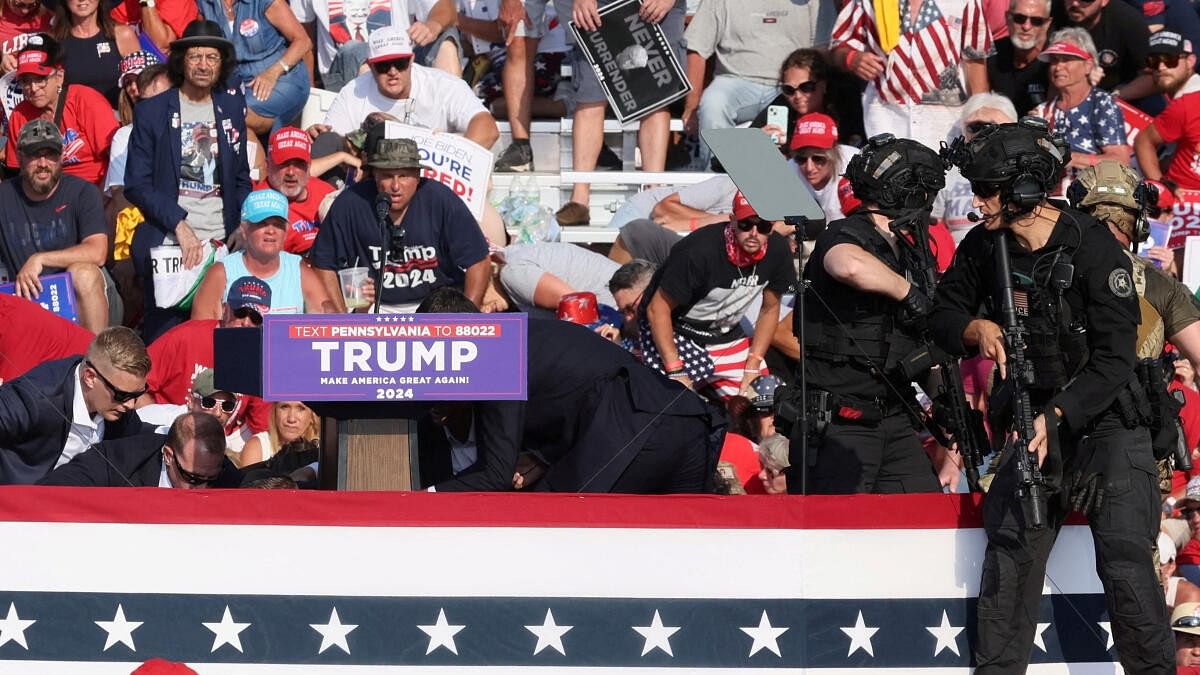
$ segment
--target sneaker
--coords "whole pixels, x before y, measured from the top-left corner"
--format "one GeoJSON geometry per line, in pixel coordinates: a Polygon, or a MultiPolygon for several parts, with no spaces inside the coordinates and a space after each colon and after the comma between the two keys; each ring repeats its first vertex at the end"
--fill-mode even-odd
{"type": "Polygon", "coordinates": [[[600,152],[597,159],[597,169],[619,171],[623,170],[624,165],[620,157],[606,144],[602,144],[600,152]]]}
{"type": "Polygon", "coordinates": [[[560,226],[577,226],[588,225],[590,222],[590,210],[586,205],[571,201],[561,207],[556,213],[556,219],[560,226]]]}
{"type": "Polygon", "coordinates": [[[515,172],[530,172],[534,170],[532,149],[528,142],[524,143],[512,142],[505,150],[495,163],[494,170],[498,172],[508,173],[515,172]]]}

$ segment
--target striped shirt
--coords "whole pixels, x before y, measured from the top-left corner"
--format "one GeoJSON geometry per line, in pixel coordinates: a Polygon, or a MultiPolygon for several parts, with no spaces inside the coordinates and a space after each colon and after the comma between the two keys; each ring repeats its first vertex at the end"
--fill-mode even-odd
{"type": "Polygon", "coordinates": [[[984,59],[992,48],[992,41],[980,0],[924,0],[915,18],[910,17],[909,0],[900,0],[900,11],[903,21],[899,43],[887,54],[880,45],[875,19],[874,4],[871,0],[851,0],[839,13],[832,35],[833,46],[873,53],[885,60],[885,71],[873,81],[882,101],[899,104],[924,102],[959,105],[965,98],[957,71],[962,59],[984,59]]]}

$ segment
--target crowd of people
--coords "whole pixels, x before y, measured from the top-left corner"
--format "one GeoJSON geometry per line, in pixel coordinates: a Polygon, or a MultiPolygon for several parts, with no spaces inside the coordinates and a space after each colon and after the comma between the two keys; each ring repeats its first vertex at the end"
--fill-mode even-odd
{"type": "MultiPolygon", "coordinates": [[[[565,23],[584,33],[601,29],[610,0],[445,0],[329,3],[324,0],[0,0],[0,82],[6,175],[0,186],[0,274],[13,288],[0,296],[0,484],[305,488],[318,484],[321,418],[307,405],[218,388],[213,331],[260,326],[268,314],[527,312],[529,400],[416,405],[422,485],[428,489],[745,494],[984,491],[988,543],[975,659],[981,672],[1014,672],[1028,662],[1044,562],[1067,512],[1082,511],[1092,526],[1116,644],[1127,671],[1152,674],[1191,665],[1200,628],[1200,539],[1188,538],[1200,512],[1200,463],[1200,397],[1192,364],[1200,355],[1200,303],[1181,282],[1182,258],[1158,235],[1177,203],[1200,203],[1200,17],[1189,0],[824,0],[799,4],[786,0],[644,0],[639,21],[656,25],[692,89],[640,119],[637,160],[643,172],[695,166],[713,174],[699,184],[654,186],[627,199],[608,225],[620,231],[607,252],[556,241],[513,241],[495,205],[476,212],[450,187],[426,176],[422,150],[401,125],[461,136],[491,151],[505,119],[512,139],[495,158],[496,173],[533,172],[532,119],[571,117],[572,167],[582,172],[615,165],[603,135],[610,97],[565,23]],[[764,219],[698,132],[740,125],[770,137],[824,220],[764,219]],[[300,117],[315,88],[333,97],[322,120],[301,129],[300,117]],[[42,306],[48,288],[74,297],[69,319],[42,306]],[[366,266],[373,273],[348,286],[342,273],[366,266]],[[1013,378],[1014,348],[1029,366],[1013,378]]],[[[561,227],[590,223],[590,184],[576,184],[555,217],[561,227]]]]}

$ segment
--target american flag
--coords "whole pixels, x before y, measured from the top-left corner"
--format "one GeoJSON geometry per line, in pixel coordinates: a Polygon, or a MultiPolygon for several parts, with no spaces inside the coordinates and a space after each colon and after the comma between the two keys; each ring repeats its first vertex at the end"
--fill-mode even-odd
{"type": "MultiPolygon", "coordinates": [[[[276,673],[525,672],[667,671],[736,672],[755,667],[822,672],[968,672],[984,539],[977,506],[969,495],[811,497],[611,496],[252,491],[0,487],[0,638],[0,674],[129,673],[137,663],[155,656],[186,662],[203,675],[276,673]]],[[[1062,529],[1049,565],[1029,672],[1119,673],[1088,530],[1071,523],[1062,529]]]]}
{"type": "MultiPolygon", "coordinates": [[[[927,94],[942,87],[942,75],[948,70],[957,70],[964,54],[971,58],[984,58],[992,48],[992,41],[979,0],[923,0],[914,23],[909,23],[906,15],[898,45],[888,54],[880,46],[875,17],[874,3],[870,0],[852,0],[839,12],[832,35],[833,47],[847,47],[876,54],[886,61],[885,71],[873,81],[881,99],[890,103],[917,103],[927,94]]],[[[908,2],[901,1],[901,15],[907,14],[908,2]]]]}

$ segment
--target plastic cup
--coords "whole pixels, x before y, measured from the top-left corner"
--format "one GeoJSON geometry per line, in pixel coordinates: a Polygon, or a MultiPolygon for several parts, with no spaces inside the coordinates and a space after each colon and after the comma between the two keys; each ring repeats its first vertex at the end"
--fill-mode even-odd
{"type": "Polygon", "coordinates": [[[338,270],[338,276],[347,309],[352,310],[369,306],[369,302],[365,296],[365,288],[369,273],[369,269],[365,267],[352,267],[338,270]]]}

